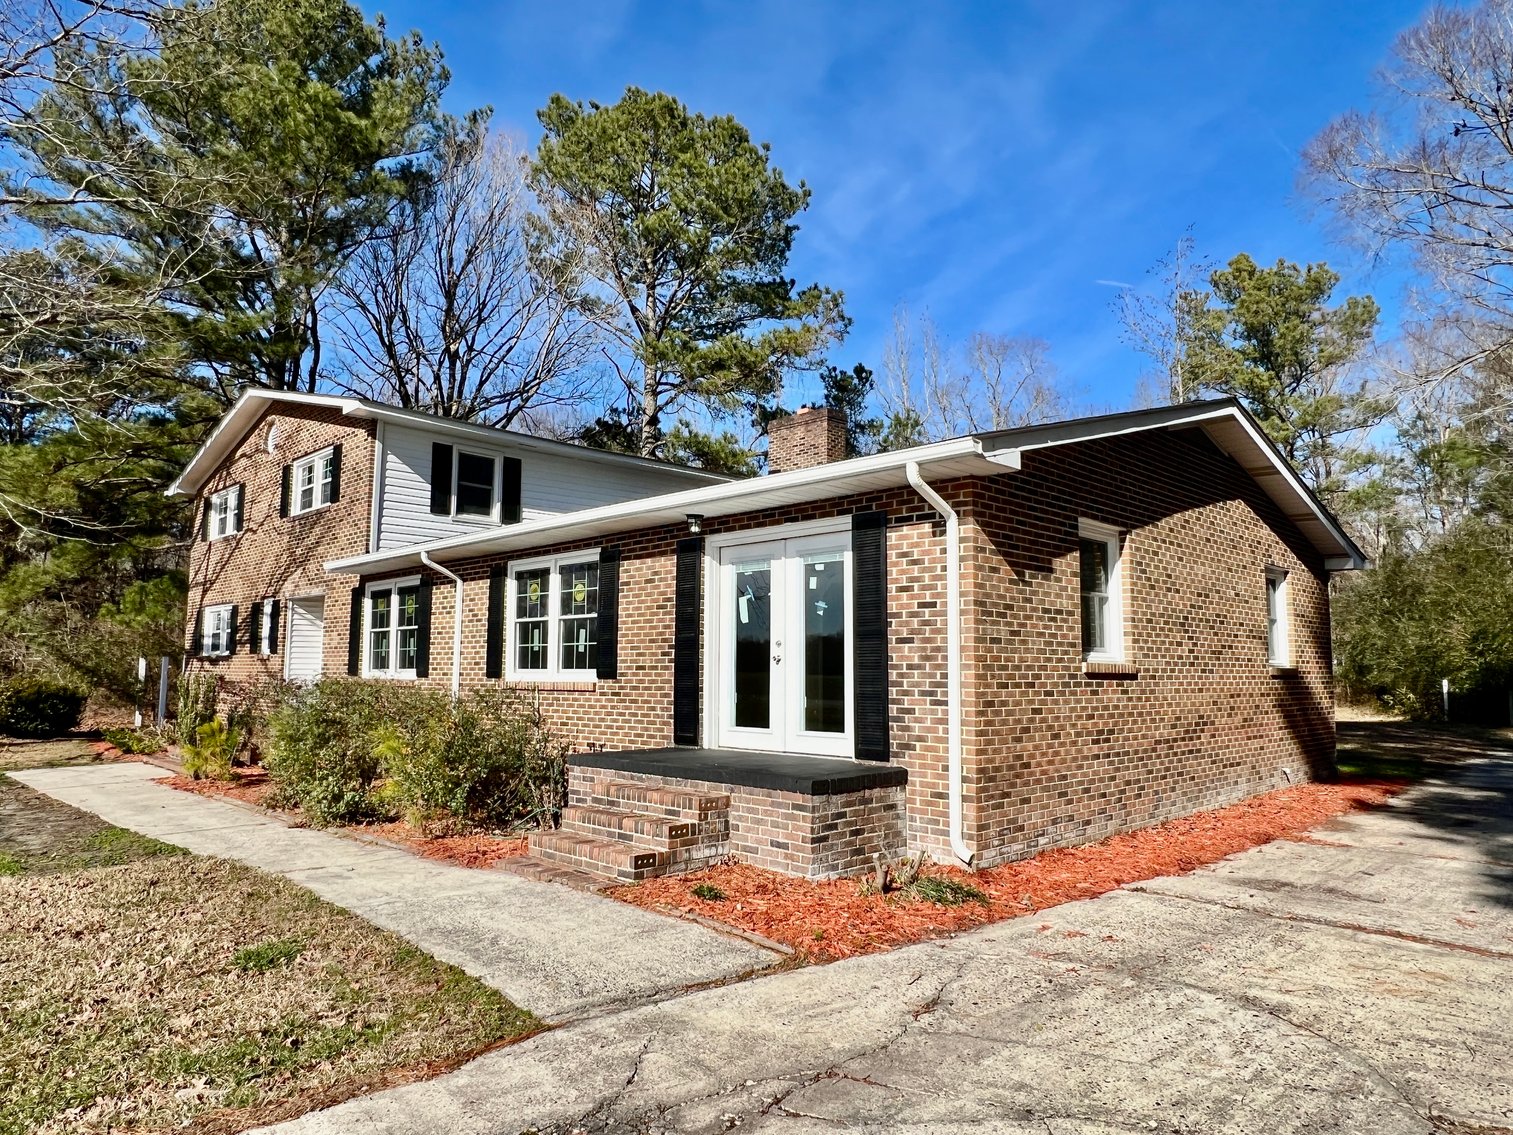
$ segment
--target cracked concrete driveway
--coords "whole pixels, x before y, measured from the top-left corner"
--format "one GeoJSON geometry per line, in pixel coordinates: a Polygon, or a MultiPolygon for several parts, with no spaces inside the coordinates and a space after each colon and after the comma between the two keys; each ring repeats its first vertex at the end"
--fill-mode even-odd
{"type": "Polygon", "coordinates": [[[1376,813],[1351,815],[1317,832],[1318,842],[1274,843],[1181,878],[1162,879],[943,941],[718,988],[568,1026],[485,1056],[448,1076],[355,1101],[281,1126],[280,1135],[598,1131],[714,1132],[736,1128],[802,1133],[846,1129],[1101,1135],[1114,1132],[1492,1133],[1513,1126],[1513,754],[1487,748],[1376,813]]]}

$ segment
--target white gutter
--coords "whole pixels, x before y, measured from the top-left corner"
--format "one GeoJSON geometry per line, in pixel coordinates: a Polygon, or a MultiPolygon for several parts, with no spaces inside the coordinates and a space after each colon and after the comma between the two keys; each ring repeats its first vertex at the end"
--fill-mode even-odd
{"type": "Polygon", "coordinates": [[[963,724],[962,667],[960,644],[960,622],[961,618],[959,517],[955,510],[924,480],[917,461],[909,461],[905,469],[909,483],[945,520],[946,578],[948,717],[948,780],[949,836],[952,853],[965,865],[971,866],[974,854],[966,845],[963,838],[962,738],[963,724]]]}
{"type": "Polygon", "coordinates": [[[462,648],[463,614],[463,582],[461,577],[433,561],[427,552],[422,551],[419,556],[424,565],[452,580],[455,585],[453,651],[451,683],[451,691],[454,699],[460,695],[460,668],[462,648]]]}

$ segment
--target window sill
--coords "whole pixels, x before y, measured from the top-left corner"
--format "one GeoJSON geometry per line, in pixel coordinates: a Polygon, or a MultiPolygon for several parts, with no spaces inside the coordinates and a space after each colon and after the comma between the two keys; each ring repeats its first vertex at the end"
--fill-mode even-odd
{"type": "Polygon", "coordinates": [[[1269,663],[1270,677],[1279,678],[1295,677],[1299,673],[1297,665],[1287,664],[1269,663]]]}
{"type": "Polygon", "coordinates": [[[297,520],[324,512],[334,507],[331,503],[327,503],[302,511],[295,511],[291,510],[287,518],[291,520],[297,520]]]}
{"type": "Polygon", "coordinates": [[[1139,673],[1138,667],[1132,663],[1124,661],[1098,660],[1088,659],[1083,662],[1082,670],[1085,676],[1092,678],[1125,679],[1133,679],[1138,677],[1139,673]]]}
{"type": "Polygon", "coordinates": [[[510,674],[504,679],[507,685],[524,686],[539,690],[554,691],[594,691],[597,687],[598,681],[597,677],[577,678],[554,676],[537,676],[518,674],[510,674]]]}
{"type": "Polygon", "coordinates": [[[242,530],[238,530],[231,532],[209,536],[206,541],[208,543],[217,543],[226,541],[234,538],[242,534],[242,530]]]}
{"type": "Polygon", "coordinates": [[[362,678],[381,681],[417,681],[419,676],[413,671],[407,672],[366,672],[362,674],[362,678]]]}

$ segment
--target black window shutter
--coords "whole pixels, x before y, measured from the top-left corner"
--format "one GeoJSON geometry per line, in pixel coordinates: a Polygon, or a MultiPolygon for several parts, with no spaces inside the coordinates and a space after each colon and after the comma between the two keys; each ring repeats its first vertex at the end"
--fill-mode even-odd
{"type": "Polygon", "coordinates": [[[211,522],[212,498],[208,495],[204,498],[201,521],[201,537],[202,541],[206,541],[210,540],[211,522]]]}
{"type": "Polygon", "coordinates": [[[232,523],[232,531],[240,533],[244,525],[244,509],[245,485],[238,484],[235,490],[235,499],[232,523]]]}
{"type": "Polygon", "coordinates": [[[247,621],[248,647],[250,653],[261,654],[261,636],[263,605],[261,601],[255,601],[250,605],[247,621]]]}
{"type": "Polygon", "coordinates": [[[853,515],[852,549],[854,569],[853,636],[855,755],[858,759],[888,760],[890,755],[889,734],[886,551],[887,514],[881,511],[853,515]]]}
{"type": "Polygon", "coordinates": [[[621,548],[617,545],[601,549],[598,579],[599,583],[596,637],[597,641],[597,677],[601,679],[616,679],[618,675],[618,600],[621,548]]]}
{"type": "Polygon", "coordinates": [[[428,678],[431,649],[432,603],[433,581],[428,575],[420,579],[418,587],[417,612],[416,678],[428,678]]]}
{"type": "Polygon", "coordinates": [[[293,466],[287,463],[282,469],[280,507],[280,518],[288,518],[291,514],[293,466]]]}
{"type": "Polygon", "coordinates": [[[351,589],[347,670],[349,676],[360,675],[362,651],[363,610],[364,596],[362,587],[358,586],[351,589]]]}
{"type": "Polygon", "coordinates": [[[505,456],[501,459],[502,463],[501,476],[501,508],[500,513],[501,523],[508,524],[520,523],[522,516],[522,461],[517,458],[505,456]]]}
{"type": "Polygon", "coordinates": [[[330,503],[335,504],[340,500],[341,482],[342,445],[338,443],[332,446],[330,494],[330,503]]]}
{"type": "Polygon", "coordinates": [[[697,745],[699,737],[700,695],[701,582],[703,558],[703,537],[690,537],[678,540],[676,555],[673,672],[673,742],[678,745],[697,745]]]}
{"type": "Polygon", "coordinates": [[[430,512],[436,515],[450,515],[453,489],[453,446],[443,443],[433,443],[432,448],[431,482],[430,487],[430,512]]]}
{"type": "MultiPolygon", "coordinates": [[[[504,646],[506,586],[506,573],[504,564],[495,564],[491,570],[489,580],[488,605],[486,632],[485,677],[497,679],[503,676],[504,646]]],[[[602,577],[601,573],[601,597],[602,593],[602,577]]]]}
{"type": "Polygon", "coordinates": [[[226,639],[227,643],[226,654],[236,654],[238,633],[238,606],[234,604],[230,606],[226,639]]]}
{"type": "Polygon", "coordinates": [[[280,599],[274,598],[269,601],[267,614],[268,624],[267,634],[269,654],[278,654],[280,641],[279,637],[280,629],[280,599]]]}
{"type": "Polygon", "coordinates": [[[204,653],[204,613],[203,608],[197,608],[193,628],[193,637],[187,654],[193,657],[202,657],[204,653]]]}

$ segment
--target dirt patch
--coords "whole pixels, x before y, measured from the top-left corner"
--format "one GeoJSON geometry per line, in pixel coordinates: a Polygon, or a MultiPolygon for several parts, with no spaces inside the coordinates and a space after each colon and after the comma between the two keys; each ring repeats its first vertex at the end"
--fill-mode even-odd
{"type": "Polygon", "coordinates": [[[99,754],[86,738],[67,738],[34,740],[28,739],[0,738],[0,773],[24,769],[105,763],[106,758],[99,754]]]}
{"type": "Polygon", "coordinates": [[[927,868],[927,876],[950,880],[978,889],[986,901],[947,906],[897,894],[865,894],[857,879],[810,881],[733,863],[611,890],[612,896],[639,906],[711,918],[787,945],[812,960],[823,961],[883,950],[1038,911],[1061,903],[1095,896],[1132,882],[1186,872],[1271,840],[1303,834],[1324,821],[1357,808],[1380,806],[1406,785],[1399,782],[1334,785],[1307,784],[1271,792],[1222,809],[1200,813],[1081,847],[1051,850],[1025,860],[973,873],[953,868],[927,868]],[[692,891],[707,886],[724,898],[698,898],[692,891]]]}
{"type": "Polygon", "coordinates": [[[187,1127],[200,1132],[238,1132],[373,1090],[437,1073],[496,1043],[535,1030],[534,1019],[479,982],[291,883],[231,862],[184,856],[43,876],[0,879],[0,1003],[6,1004],[6,1028],[0,1031],[0,1132],[143,1131],[187,1127]]]}

